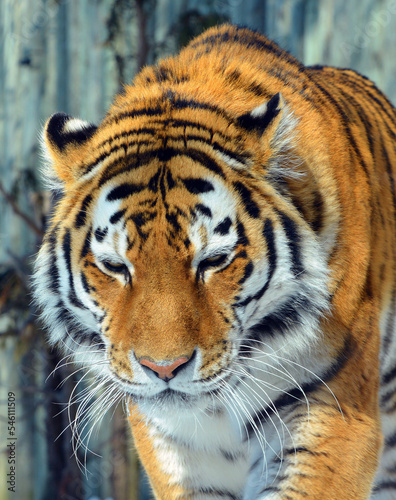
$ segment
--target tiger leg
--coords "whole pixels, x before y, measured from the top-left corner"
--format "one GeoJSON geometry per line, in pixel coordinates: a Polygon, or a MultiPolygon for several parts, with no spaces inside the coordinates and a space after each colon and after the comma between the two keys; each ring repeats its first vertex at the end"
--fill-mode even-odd
{"type": "Polygon", "coordinates": [[[294,444],[283,451],[282,465],[273,484],[266,483],[254,496],[245,496],[245,500],[297,500],[309,498],[320,500],[367,500],[370,496],[371,486],[377,462],[380,439],[376,422],[354,408],[343,405],[343,416],[329,403],[324,402],[311,407],[310,414],[305,416],[297,435],[293,437],[294,444]]]}
{"type": "Polygon", "coordinates": [[[380,360],[381,376],[381,384],[379,394],[379,398],[381,414],[382,431],[384,436],[384,446],[379,466],[376,475],[372,496],[372,500],[394,500],[396,497],[396,389],[396,337],[394,332],[396,331],[396,305],[393,300],[386,312],[382,316],[382,322],[383,326],[381,352],[380,360]]]}
{"type": "Polygon", "coordinates": [[[177,481],[175,481],[171,474],[164,471],[164,467],[160,460],[159,454],[156,452],[154,438],[150,433],[150,429],[143,415],[140,413],[135,405],[130,406],[129,421],[133,434],[135,447],[137,448],[140,458],[149,477],[156,499],[178,499],[189,498],[190,492],[177,481]]]}
{"type": "MultiPolygon", "coordinates": [[[[366,500],[370,498],[374,476],[380,456],[382,441],[378,399],[378,354],[379,332],[373,326],[376,314],[369,314],[372,306],[366,305],[355,318],[350,332],[351,338],[351,352],[341,368],[327,384],[328,388],[322,385],[320,389],[307,395],[309,402],[309,407],[303,402],[298,402],[292,407],[285,409],[286,415],[283,419],[291,434],[280,453],[273,457],[273,462],[265,465],[276,471],[269,482],[261,468],[262,486],[246,495],[244,500],[297,500],[309,498],[321,500],[366,500]],[[328,389],[332,391],[334,398],[328,389]]],[[[256,478],[250,477],[247,483],[259,483],[256,478]]]]}

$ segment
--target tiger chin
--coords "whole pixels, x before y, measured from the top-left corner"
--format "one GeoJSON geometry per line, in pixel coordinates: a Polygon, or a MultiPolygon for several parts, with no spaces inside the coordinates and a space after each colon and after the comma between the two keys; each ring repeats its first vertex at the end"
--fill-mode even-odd
{"type": "Polygon", "coordinates": [[[115,100],[99,126],[59,113],[49,118],[43,133],[46,182],[60,195],[37,259],[34,277],[35,298],[49,331],[49,340],[90,372],[97,382],[124,399],[135,443],[157,499],[324,500],[396,499],[396,371],[395,302],[396,198],[396,110],[372,82],[351,70],[304,66],[265,37],[247,29],[224,25],[201,34],[177,55],[143,69],[115,100]]]}

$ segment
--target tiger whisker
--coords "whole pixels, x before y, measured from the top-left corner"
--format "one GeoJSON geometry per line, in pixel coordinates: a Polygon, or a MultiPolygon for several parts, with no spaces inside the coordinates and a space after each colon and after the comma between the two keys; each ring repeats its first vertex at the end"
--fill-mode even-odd
{"type": "MultiPolygon", "coordinates": [[[[343,417],[344,418],[343,412],[337,398],[332,390],[325,381],[314,372],[308,368],[295,361],[288,359],[283,356],[276,354],[275,357],[280,360],[289,364],[297,367],[305,371],[311,375],[324,385],[330,393],[334,399],[337,405],[338,409],[343,417]]],[[[267,347],[269,346],[260,340],[255,341],[267,347]]],[[[251,346],[251,349],[261,353],[260,349],[251,346]]]]}
{"type": "MultiPolygon", "coordinates": [[[[262,405],[263,400],[257,392],[252,387],[251,388],[242,375],[249,376],[251,375],[241,367],[241,372],[232,369],[232,373],[236,374],[243,385],[248,388],[249,391],[253,392],[253,397],[259,405],[262,405]]],[[[274,428],[279,440],[280,445],[282,445],[282,440],[280,436],[279,432],[272,418],[265,407],[261,406],[261,409],[265,414],[271,422],[274,428]]],[[[278,417],[281,423],[283,423],[275,407],[273,411],[278,417]]],[[[277,457],[277,452],[270,446],[269,447],[277,457]]],[[[263,390],[264,394],[269,400],[271,403],[271,399],[269,398],[267,393],[263,390]]],[[[251,404],[252,404],[249,399],[245,400],[251,404]]],[[[257,384],[257,382],[253,377],[253,379],[257,384]]],[[[268,402],[264,401],[265,405],[268,402]]]]}
{"type": "Polygon", "coordinates": [[[256,423],[254,417],[255,416],[258,418],[257,412],[253,409],[253,415],[248,411],[244,403],[245,398],[242,400],[241,394],[234,391],[229,391],[228,393],[234,400],[241,409],[250,424],[259,445],[261,449],[263,458],[263,473],[266,472],[266,479],[268,472],[268,467],[266,455],[265,450],[268,443],[263,432],[261,432],[256,423]]]}

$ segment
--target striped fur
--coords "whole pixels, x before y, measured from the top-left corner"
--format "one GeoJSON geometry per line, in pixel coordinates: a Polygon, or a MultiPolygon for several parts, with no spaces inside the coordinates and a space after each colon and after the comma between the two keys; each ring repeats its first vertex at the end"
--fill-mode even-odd
{"type": "Polygon", "coordinates": [[[179,55],[142,70],[131,86],[127,86],[98,127],[60,113],[50,118],[44,132],[48,177],[61,195],[37,260],[34,279],[35,296],[50,331],[50,339],[94,375],[100,387],[109,383],[108,401],[122,397],[127,403],[134,440],[158,500],[186,499],[293,500],[304,499],[396,499],[396,414],[395,259],[396,241],[395,150],[396,116],[393,106],[369,80],[353,71],[321,67],[306,67],[264,37],[246,29],[224,26],[209,30],[191,42],[179,55]]]}

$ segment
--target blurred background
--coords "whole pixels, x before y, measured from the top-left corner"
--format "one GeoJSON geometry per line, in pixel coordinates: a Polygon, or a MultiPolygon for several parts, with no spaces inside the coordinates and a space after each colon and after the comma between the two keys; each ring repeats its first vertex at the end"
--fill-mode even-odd
{"type": "MultiPolygon", "coordinates": [[[[111,408],[101,423],[92,430],[86,455],[82,446],[77,457],[87,467],[81,469],[73,455],[68,413],[63,411],[77,383],[79,395],[85,388],[82,374],[68,363],[54,371],[61,361],[57,354],[49,350],[30,298],[29,283],[32,263],[42,237],[51,201],[40,181],[39,133],[47,117],[59,110],[94,123],[100,121],[123,82],[129,82],[140,68],[176,51],[207,27],[225,22],[238,23],[263,32],[308,65],[320,63],[355,69],[371,78],[396,104],[396,0],[49,0],[0,0],[0,500],[145,500],[150,498],[145,478],[140,469],[125,422],[122,406],[111,408]],[[16,450],[10,448],[8,421],[10,394],[15,394],[16,412],[16,450]],[[10,459],[16,451],[16,494],[9,490],[10,459]]],[[[70,418],[74,419],[77,409],[72,406],[70,418]]]]}

